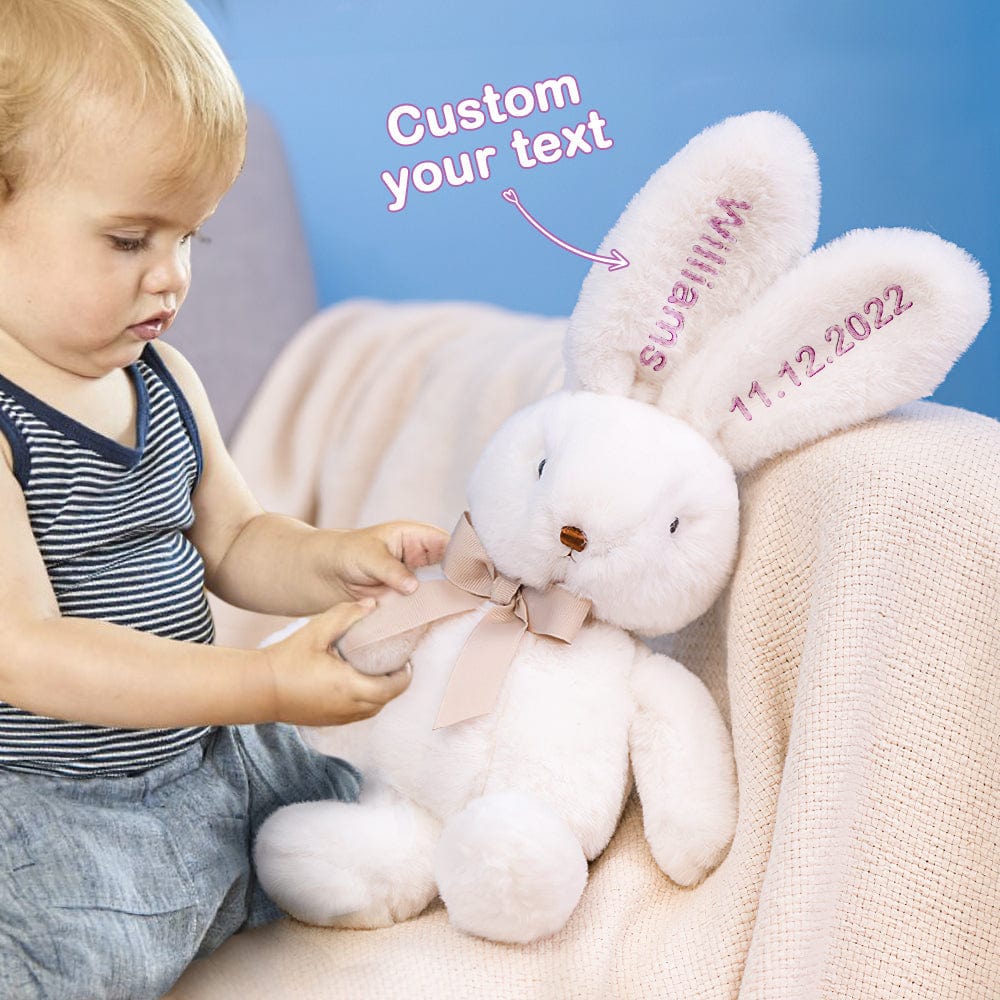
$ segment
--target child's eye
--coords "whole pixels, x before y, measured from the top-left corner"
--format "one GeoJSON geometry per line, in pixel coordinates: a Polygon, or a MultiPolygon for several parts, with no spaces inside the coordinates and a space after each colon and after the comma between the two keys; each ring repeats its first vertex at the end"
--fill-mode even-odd
{"type": "Polygon", "coordinates": [[[109,234],[108,238],[113,248],[118,251],[125,252],[136,252],[144,250],[148,248],[148,238],[144,236],[142,237],[123,237],[109,234]]]}

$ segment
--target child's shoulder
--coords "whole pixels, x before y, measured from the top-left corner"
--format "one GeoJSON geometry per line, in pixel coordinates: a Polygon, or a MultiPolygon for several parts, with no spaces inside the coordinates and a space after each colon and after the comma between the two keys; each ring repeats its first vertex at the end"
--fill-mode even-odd
{"type": "Polygon", "coordinates": [[[194,367],[176,347],[164,341],[158,341],[152,346],[164,367],[177,384],[190,407],[200,432],[204,433],[207,428],[215,426],[215,416],[205,389],[194,367]]]}
{"type": "Polygon", "coordinates": [[[197,418],[208,404],[207,396],[201,381],[194,367],[176,347],[164,341],[157,341],[152,347],[163,366],[181,390],[197,418]]]}
{"type": "Polygon", "coordinates": [[[168,342],[158,340],[153,344],[149,345],[162,362],[165,367],[180,385],[182,381],[199,380],[193,366],[177,348],[168,342]]]}

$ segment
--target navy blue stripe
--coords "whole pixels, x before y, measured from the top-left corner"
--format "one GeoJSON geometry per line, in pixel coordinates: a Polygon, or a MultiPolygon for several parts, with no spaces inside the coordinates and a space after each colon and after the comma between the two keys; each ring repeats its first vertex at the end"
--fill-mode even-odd
{"type": "Polygon", "coordinates": [[[137,447],[129,447],[99,433],[58,410],[19,386],[0,375],[0,389],[49,426],[99,455],[128,469],[135,468],[141,459],[146,437],[149,412],[149,402],[145,382],[134,363],[125,369],[132,381],[137,399],[137,447]]]}
{"type": "Polygon", "coordinates": [[[173,376],[164,364],[158,353],[154,348],[152,343],[148,343],[144,349],[141,358],[153,369],[163,382],[171,391],[175,399],[183,421],[194,447],[197,464],[196,484],[200,480],[203,468],[203,458],[201,442],[195,419],[186,398],[173,376]]]}
{"type": "MultiPolygon", "coordinates": [[[[183,394],[150,344],[137,362],[128,369],[135,386],[137,403],[136,448],[128,448],[82,425],[0,376],[0,427],[8,437],[35,537],[63,615],[104,620],[177,640],[212,643],[215,629],[204,588],[204,564],[184,532],[194,523],[192,492],[202,470],[201,447],[193,414],[183,394]]],[[[207,727],[137,730],[84,725],[37,716],[0,701],[0,767],[77,776],[137,774],[180,753],[211,730],[207,727]]]]}
{"type": "Polygon", "coordinates": [[[23,491],[26,489],[31,469],[31,460],[29,451],[22,435],[14,420],[4,409],[0,408],[0,429],[7,439],[12,451],[13,472],[23,491]]]}

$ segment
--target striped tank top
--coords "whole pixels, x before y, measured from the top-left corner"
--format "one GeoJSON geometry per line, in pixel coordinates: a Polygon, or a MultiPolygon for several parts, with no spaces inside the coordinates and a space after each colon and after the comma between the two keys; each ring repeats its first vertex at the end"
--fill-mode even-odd
{"type": "MultiPolygon", "coordinates": [[[[204,587],[204,567],[199,553],[182,533],[194,523],[191,495],[203,468],[200,441],[189,405],[152,345],[148,343],[138,361],[127,368],[137,397],[136,447],[128,447],[98,433],[58,411],[0,375],[0,429],[11,445],[14,472],[24,493],[31,526],[63,616],[98,619],[179,640],[212,643],[215,631],[204,587]]],[[[139,773],[182,752],[210,731],[210,727],[127,729],[88,725],[36,715],[0,700],[0,767],[73,776],[113,776],[139,773]]]]}

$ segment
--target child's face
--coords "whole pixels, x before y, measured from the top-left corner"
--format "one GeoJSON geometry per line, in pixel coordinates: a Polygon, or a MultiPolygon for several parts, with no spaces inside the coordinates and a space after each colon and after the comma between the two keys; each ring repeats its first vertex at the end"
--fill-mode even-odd
{"type": "Polygon", "coordinates": [[[78,134],[54,167],[35,171],[7,203],[0,203],[0,348],[12,348],[9,338],[47,364],[83,376],[98,377],[135,361],[148,340],[166,331],[189,288],[191,237],[212,212],[227,187],[215,178],[190,178],[169,190],[159,183],[175,165],[169,119],[146,115],[136,120],[109,113],[103,116],[79,123],[78,134]]]}

